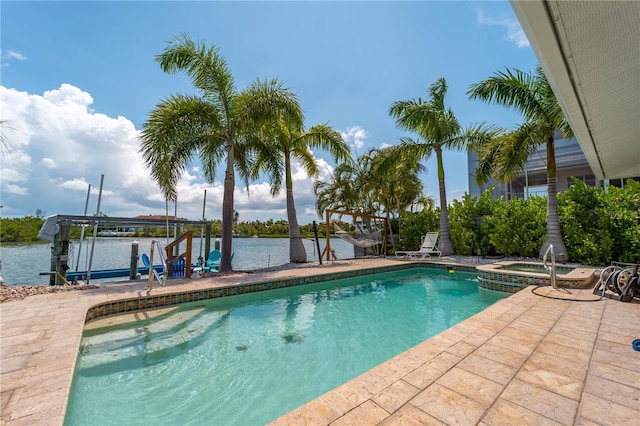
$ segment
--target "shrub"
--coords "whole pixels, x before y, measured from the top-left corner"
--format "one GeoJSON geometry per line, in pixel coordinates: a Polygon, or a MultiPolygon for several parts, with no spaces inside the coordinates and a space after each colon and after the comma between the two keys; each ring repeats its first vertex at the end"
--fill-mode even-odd
{"type": "Polygon", "coordinates": [[[631,263],[640,263],[640,182],[632,181],[627,181],[624,188],[609,187],[608,192],[604,193],[602,205],[596,211],[601,240],[610,245],[611,258],[607,263],[613,260],[631,263]]]}
{"type": "Polygon", "coordinates": [[[400,218],[402,235],[401,239],[396,248],[399,250],[419,250],[421,243],[421,238],[428,232],[439,231],[439,219],[440,209],[426,209],[422,211],[413,213],[409,212],[405,212],[401,213],[400,218]]]}
{"type": "Polygon", "coordinates": [[[519,199],[514,199],[507,202],[500,202],[495,205],[494,214],[486,217],[487,225],[491,228],[490,241],[498,252],[508,256],[537,257],[546,235],[545,225],[546,221],[546,197],[533,197],[529,200],[519,199]]]}
{"type": "Polygon", "coordinates": [[[623,188],[609,187],[606,193],[603,188],[590,187],[577,179],[572,186],[558,197],[560,221],[566,246],[573,261],[584,264],[606,265],[613,261],[640,263],[640,182],[628,181],[623,188]]]}
{"type": "Polygon", "coordinates": [[[454,200],[448,210],[450,222],[450,236],[456,253],[462,255],[476,255],[479,249],[482,254],[495,254],[495,247],[490,243],[491,225],[485,219],[486,216],[492,215],[499,200],[492,200],[493,187],[481,194],[480,198],[472,197],[467,193],[464,194],[461,201],[454,200]]]}
{"type": "Polygon", "coordinates": [[[26,216],[21,218],[4,218],[0,219],[0,241],[5,242],[26,242],[37,241],[37,235],[44,221],[41,217],[26,216]]]}
{"type": "Polygon", "coordinates": [[[573,184],[564,192],[558,195],[558,212],[564,241],[572,261],[584,264],[604,264],[610,262],[611,252],[611,245],[606,236],[603,238],[598,228],[598,217],[596,213],[603,201],[603,192],[601,188],[591,187],[581,181],[575,180],[573,184]]]}

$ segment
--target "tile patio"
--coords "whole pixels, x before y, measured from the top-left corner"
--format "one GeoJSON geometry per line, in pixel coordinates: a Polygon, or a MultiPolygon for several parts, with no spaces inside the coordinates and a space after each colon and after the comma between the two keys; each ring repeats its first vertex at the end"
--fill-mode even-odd
{"type": "MultiPolygon", "coordinates": [[[[530,287],[495,304],[485,310],[272,422],[276,425],[330,424],[335,425],[371,424],[436,425],[573,424],[636,425],[640,417],[640,353],[632,349],[631,342],[640,337],[640,303],[624,303],[606,299],[596,300],[589,290],[572,290],[569,295],[544,287],[532,292],[530,287]]],[[[102,302],[146,295],[146,281],[102,285],[99,289],[31,296],[23,300],[0,304],[0,423],[10,425],[35,424],[62,425],[87,308],[102,302]]],[[[280,279],[397,264],[398,260],[377,260],[373,262],[327,265],[322,267],[233,275],[188,281],[171,279],[167,286],[153,291],[154,295],[247,283],[268,279],[280,279]]]]}

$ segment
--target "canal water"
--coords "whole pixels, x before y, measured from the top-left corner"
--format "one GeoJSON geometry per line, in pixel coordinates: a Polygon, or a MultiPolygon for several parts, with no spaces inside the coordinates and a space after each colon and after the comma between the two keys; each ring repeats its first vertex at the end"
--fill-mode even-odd
{"type": "MultiPolygon", "coordinates": [[[[49,277],[38,274],[50,270],[51,244],[43,242],[36,243],[3,243],[0,247],[0,256],[2,268],[0,275],[4,280],[4,285],[47,285],[49,277]]],[[[232,264],[234,270],[251,270],[282,265],[289,262],[289,240],[285,238],[234,238],[232,245],[234,256],[232,264]]],[[[97,237],[93,252],[92,271],[103,269],[130,268],[131,244],[137,240],[139,245],[138,254],[149,253],[152,238],[97,237]]],[[[86,239],[80,248],[80,240],[72,241],[70,251],[71,271],[84,271],[88,270],[92,239],[86,239]]],[[[354,257],[354,246],[338,238],[331,238],[331,246],[339,260],[354,257]]],[[[308,261],[318,261],[318,256],[315,241],[310,239],[303,239],[308,261]]],[[[193,264],[200,255],[205,256],[201,248],[201,238],[194,238],[192,250],[193,264]]],[[[91,283],[110,282],[129,279],[126,277],[100,280],[91,280],[91,283]]],[[[320,239],[320,251],[324,250],[326,239],[320,239]]],[[[166,238],[158,239],[162,245],[166,246],[166,238]]],[[[184,252],[184,245],[180,245],[180,252],[184,252]]],[[[216,240],[211,240],[211,250],[216,240]]],[[[140,259],[137,266],[142,267],[140,259]]]]}

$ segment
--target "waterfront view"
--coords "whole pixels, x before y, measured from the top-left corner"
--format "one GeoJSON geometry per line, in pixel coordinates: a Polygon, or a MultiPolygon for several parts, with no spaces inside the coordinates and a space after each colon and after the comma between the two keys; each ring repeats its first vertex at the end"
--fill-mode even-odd
{"type": "MultiPolygon", "coordinates": [[[[47,243],[3,243],[0,249],[0,257],[2,261],[2,270],[0,274],[4,280],[4,285],[48,285],[48,277],[39,273],[50,271],[51,245],[47,243]]],[[[250,270],[271,267],[286,264],[289,260],[289,238],[235,238],[233,242],[234,257],[232,262],[234,270],[250,270]]],[[[149,254],[152,238],[103,238],[97,237],[95,244],[91,270],[118,268],[128,268],[130,264],[131,244],[137,240],[139,257],[144,253],[149,254]]],[[[88,270],[92,239],[86,239],[80,248],[79,240],[73,240],[70,252],[71,270],[88,270]],[[80,259],[78,263],[78,252],[80,252],[80,259]]],[[[354,246],[334,237],[331,241],[331,246],[339,260],[354,257],[354,246]]],[[[308,261],[318,261],[318,256],[315,241],[308,239],[303,239],[308,261]]],[[[201,253],[205,257],[204,250],[200,251],[201,243],[200,238],[194,238],[192,252],[194,264],[201,253]]],[[[90,281],[93,283],[128,280],[128,277],[90,281]]],[[[320,238],[320,251],[324,250],[326,239],[320,238]]],[[[158,238],[162,245],[166,246],[166,239],[158,238]]],[[[211,249],[214,249],[215,239],[211,240],[211,249]]],[[[142,267],[142,261],[138,260],[138,267],[142,267]]],[[[180,250],[184,253],[184,244],[180,250]]]]}

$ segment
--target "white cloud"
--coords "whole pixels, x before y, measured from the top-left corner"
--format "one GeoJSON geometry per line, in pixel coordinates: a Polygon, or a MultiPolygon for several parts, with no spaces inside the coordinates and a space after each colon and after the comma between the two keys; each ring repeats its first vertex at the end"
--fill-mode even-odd
{"type": "Polygon", "coordinates": [[[114,118],[92,112],[89,108],[93,101],[89,94],[69,84],[63,84],[57,89],[48,91],[41,95],[31,94],[0,86],[0,107],[6,120],[18,131],[10,141],[15,149],[4,157],[2,170],[3,212],[8,216],[21,216],[40,208],[52,213],[67,214],[77,214],[82,211],[88,182],[93,183],[94,192],[90,203],[95,204],[100,174],[105,173],[105,196],[110,190],[114,196],[102,200],[101,211],[113,216],[147,213],[149,206],[142,206],[143,194],[156,186],[150,180],[138,154],[137,130],[130,121],[122,117],[114,118]],[[19,181],[21,190],[16,190],[19,181]]]}
{"type": "Polygon", "coordinates": [[[479,24],[484,25],[491,25],[504,26],[507,32],[506,39],[515,43],[520,48],[530,47],[529,42],[520,25],[517,19],[498,16],[494,17],[487,16],[482,9],[477,9],[477,19],[479,24]]]}
{"type": "Polygon", "coordinates": [[[54,159],[49,158],[43,158],[40,162],[43,166],[47,168],[52,169],[56,168],[57,166],[54,159]]]}
{"type": "Polygon", "coordinates": [[[358,149],[362,148],[365,144],[365,140],[367,136],[366,130],[358,126],[348,127],[345,131],[339,131],[344,141],[350,146],[354,148],[358,149]]]}
{"type": "Polygon", "coordinates": [[[88,187],[89,184],[86,182],[84,178],[76,178],[71,180],[65,181],[61,184],[61,187],[72,190],[81,191],[86,191],[88,187]]]}
{"type": "Polygon", "coordinates": [[[6,57],[8,58],[17,60],[22,61],[26,61],[27,59],[27,57],[19,52],[18,52],[10,50],[8,52],[7,50],[6,57]]]}
{"type": "Polygon", "coordinates": [[[27,61],[28,59],[26,56],[19,52],[13,50],[3,51],[0,50],[0,67],[8,67],[9,63],[8,61],[12,60],[23,61],[27,61]]]}
{"type": "MultiPolygon", "coordinates": [[[[0,111],[17,131],[11,134],[10,141],[14,149],[3,157],[1,180],[3,199],[3,214],[9,217],[27,215],[39,208],[52,214],[82,214],[85,204],[87,187],[91,183],[90,214],[95,212],[99,189],[100,175],[105,174],[100,211],[110,216],[132,217],[137,215],[164,214],[165,200],[156,183],[151,179],[139,153],[138,131],[131,121],[123,117],[110,117],[92,110],[93,98],[89,93],[69,84],[62,84],[58,89],[46,91],[42,96],[0,86],[0,111]]],[[[205,217],[209,219],[220,219],[224,185],[219,181],[209,185],[202,177],[199,163],[189,166],[177,184],[179,216],[195,220],[202,217],[204,190],[207,194],[205,217]]],[[[247,193],[241,180],[236,177],[235,206],[242,220],[261,220],[286,218],[286,195],[284,190],[276,197],[271,196],[269,182],[252,182],[247,193]]],[[[304,224],[316,219],[314,208],[313,180],[294,162],[293,166],[294,192],[299,221],[304,224]]],[[[362,128],[352,127],[345,132],[353,143],[361,147],[367,134],[362,128]]],[[[333,169],[325,160],[318,159],[321,179],[327,180],[333,169]]],[[[168,209],[172,215],[175,207],[171,202],[168,209]]]]}
{"type": "Polygon", "coordinates": [[[24,195],[28,195],[28,188],[19,186],[14,184],[7,184],[4,191],[8,192],[9,194],[24,195]]]}

